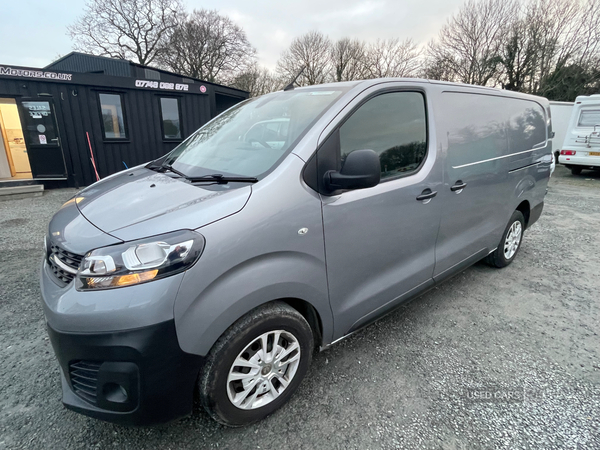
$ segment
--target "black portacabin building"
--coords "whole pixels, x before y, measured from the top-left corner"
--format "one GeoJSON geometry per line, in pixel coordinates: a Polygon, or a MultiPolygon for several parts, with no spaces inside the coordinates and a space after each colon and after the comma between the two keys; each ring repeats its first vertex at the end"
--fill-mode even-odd
{"type": "Polygon", "coordinates": [[[248,92],[121,60],[73,52],[42,69],[9,66],[0,64],[0,181],[25,180],[56,186],[86,186],[96,181],[96,171],[100,178],[162,156],[215,116],[249,96],[248,92]]]}

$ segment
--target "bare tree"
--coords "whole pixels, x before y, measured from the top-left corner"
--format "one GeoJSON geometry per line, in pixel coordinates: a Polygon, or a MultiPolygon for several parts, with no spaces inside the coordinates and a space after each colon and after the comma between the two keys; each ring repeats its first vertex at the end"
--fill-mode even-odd
{"type": "Polygon", "coordinates": [[[478,2],[468,0],[441,30],[438,38],[429,44],[425,73],[427,77],[476,84],[496,84],[508,89],[537,94],[558,100],[572,100],[576,92],[587,92],[597,86],[600,72],[600,15],[596,13],[600,8],[600,0],[530,0],[519,3],[515,0],[482,0],[478,2]]]}
{"type": "Polygon", "coordinates": [[[250,97],[255,97],[259,96],[282,89],[284,81],[271,72],[267,68],[262,68],[255,64],[248,70],[240,74],[233,79],[231,86],[250,92],[250,97]]]}
{"type": "Polygon", "coordinates": [[[535,72],[530,81],[529,91],[538,92],[543,79],[548,77],[554,70],[565,65],[573,53],[576,42],[572,40],[573,36],[574,26],[580,27],[584,24],[575,24],[575,19],[578,15],[580,5],[579,0],[533,0],[529,3],[526,13],[526,20],[531,31],[533,39],[537,47],[537,52],[535,64],[535,72]]]}
{"type": "Polygon", "coordinates": [[[512,19],[516,13],[516,2],[512,0],[484,0],[477,2],[473,0],[468,0],[460,9],[456,15],[452,16],[439,32],[438,38],[430,43],[427,50],[427,56],[429,69],[445,67],[445,76],[451,81],[458,81],[471,84],[486,85],[497,75],[499,68],[499,52],[504,42],[503,38],[509,28],[512,19]]]}
{"type": "Polygon", "coordinates": [[[422,71],[419,76],[427,79],[436,80],[450,81],[454,79],[454,72],[445,64],[444,60],[436,55],[431,55],[428,48],[428,53],[424,56],[422,64],[422,71]]]}
{"type": "Polygon", "coordinates": [[[74,40],[74,49],[102,56],[125,59],[131,59],[143,65],[151,64],[164,50],[164,45],[168,34],[176,25],[178,16],[183,8],[179,0],[89,0],[84,9],[84,14],[68,27],[68,33],[74,40]]]}
{"type": "Polygon", "coordinates": [[[600,0],[532,0],[527,3],[521,4],[505,37],[503,46],[499,53],[502,69],[497,79],[503,88],[544,95],[554,99],[570,100],[575,92],[584,92],[589,84],[595,82],[599,67],[600,37],[600,16],[596,13],[600,6],[600,0]]]}
{"type": "Polygon", "coordinates": [[[504,43],[499,50],[499,62],[503,69],[498,75],[498,80],[503,89],[526,92],[528,83],[535,74],[536,62],[538,55],[538,47],[535,37],[537,30],[529,23],[523,19],[515,18],[507,32],[504,43]]]}
{"type": "Polygon", "coordinates": [[[369,78],[398,77],[414,77],[418,73],[420,66],[420,52],[412,39],[407,39],[401,42],[397,37],[392,39],[382,40],[379,39],[368,47],[367,56],[367,63],[369,78]]]}
{"type": "Polygon", "coordinates": [[[330,56],[334,80],[339,82],[357,80],[368,78],[367,46],[362,42],[356,39],[343,38],[334,43],[331,47],[331,52],[330,56]]]}
{"type": "Polygon", "coordinates": [[[587,0],[580,9],[578,22],[583,27],[578,34],[578,41],[576,45],[575,59],[575,63],[581,65],[591,65],[596,68],[600,68],[598,65],[600,57],[600,14],[597,13],[600,11],[600,0],[587,0]]]}
{"type": "Polygon", "coordinates": [[[392,77],[409,77],[417,75],[420,65],[420,52],[412,39],[401,41],[396,38],[385,40],[378,39],[375,43],[368,45],[356,39],[343,38],[333,43],[325,36],[317,32],[311,32],[294,40],[289,48],[282,56],[278,62],[278,73],[291,80],[304,66],[305,70],[298,83],[305,85],[317,84],[332,80],[337,81],[345,81],[371,78],[392,77]]]}
{"type": "Polygon", "coordinates": [[[226,16],[219,15],[217,11],[202,10],[195,11],[185,17],[171,33],[168,43],[168,51],[161,56],[160,61],[162,65],[178,73],[212,82],[229,83],[237,76],[250,68],[255,61],[256,52],[249,42],[243,29],[226,16]]]}
{"type": "Polygon", "coordinates": [[[331,61],[330,57],[332,44],[328,37],[317,31],[312,31],[293,40],[289,48],[281,56],[277,64],[277,73],[283,78],[290,81],[304,68],[302,75],[297,81],[300,85],[309,85],[320,84],[329,81],[331,69],[331,61]]]}
{"type": "Polygon", "coordinates": [[[538,49],[535,73],[530,82],[530,91],[542,95],[554,97],[553,92],[557,90],[564,91],[564,82],[573,83],[577,79],[583,80],[587,76],[573,77],[575,73],[592,73],[597,71],[600,47],[600,18],[597,12],[600,5],[600,0],[534,0],[530,3],[527,13],[527,19],[539,30],[536,34],[538,49]]]}

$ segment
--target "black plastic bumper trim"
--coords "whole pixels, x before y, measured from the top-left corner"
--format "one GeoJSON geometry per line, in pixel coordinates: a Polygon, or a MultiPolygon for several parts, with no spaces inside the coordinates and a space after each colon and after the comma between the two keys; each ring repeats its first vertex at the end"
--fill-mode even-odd
{"type": "Polygon", "coordinates": [[[88,334],[59,332],[48,325],[48,333],[62,371],[63,403],[68,409],[102,420],[125,425],[147,425],[167,422],[192,413],[195,384],[203,362],[203,357],[183,352],[178,344],[174,320],[133,330],[104,333],[88,334]],[[79,361],[95,361],[101,363],[98,378],[96,405],[76,394],[70,379],[70,365],[79,361]],[[111,388],[116,384],[126,386],[129,395],[126,401],[111,401],[116,397],[110,395],[111,388]]]}
{"type": "Polygon", "coordinates": [[[530,211],[530,215],[527,227],[528,228],[536,222],[540,217],[542,213],[544,205],[543,201],[537,205],[530,211]]]}

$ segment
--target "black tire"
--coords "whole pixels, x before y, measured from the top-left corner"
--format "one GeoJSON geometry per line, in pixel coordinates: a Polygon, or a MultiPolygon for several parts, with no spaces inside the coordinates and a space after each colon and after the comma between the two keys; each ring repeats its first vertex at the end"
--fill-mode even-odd
{"type": "Polygon", "coordinates": [[[560,153],[559,151],[555,151],[554,155],[555,159],[555,163],[558,164],[559,164],[559,159],[560,153]]]}
{"type": "Polygon", "coordinates": [[[490,254],[485,258],[485,262],[490,265],[497,268],[502,268],[508,266],[516,257],[520,249],[525,228],[525,220],[523,214],[518,210],[513,213],[503,234],[500,242],[496,250],[490,254]],[[509,231],[514,223],[519,221],[521,225],[521,234],[519,240],[517,249],[511,257],[507,258],[504,251],[505,244],[509,231]]]}
{"type": "Polygon", "coordinates": [[[583,169],[581,167],[575,166],[571,166],[570,169],[572,174],[575,175],[580,175],[583,169]]]}
{"type": "Polygon", "coordinates": [[[237,427],[254,423],[268,416],[287,402],[302,381],[311,363],[314,346],[312,329],[303,316],[297,311],[283,302],[273,302],[252,310],[233,324],[219,339],[212,348],[200,375],[198,383],[200,401],[203,407],[214,420],[226,426],[237,427]],[[262,334],[273,330],[283,330],[293,335],[298,342],[300,350],[300,361],[295,372],[288,385],[279,396],[264,406],[249,410],[236,407],[229,398],[227,381],[230,370],[235,360],[242,351],[262,334]]]}

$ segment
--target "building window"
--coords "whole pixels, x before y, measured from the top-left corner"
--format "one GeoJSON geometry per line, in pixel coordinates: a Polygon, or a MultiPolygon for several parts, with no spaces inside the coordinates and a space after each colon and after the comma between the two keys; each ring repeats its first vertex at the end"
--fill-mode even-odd
{"type": "Polygon", "coordinates": [[[105,139],[127,139],[127,135],[125,127],[125,122],[122,104],[122,99],[120,94],[114,94],[100,93],[99,96],[100,101],[102,118],[104,129],[104,135],[105,139]]]}
{"type": "Polygon", "coordinates": [[[176,98],[160,98],[162,119],[163,134],[163,138],[167,140],[181,140],[182,134],[179,113],[179,100],[176,98]]]}

